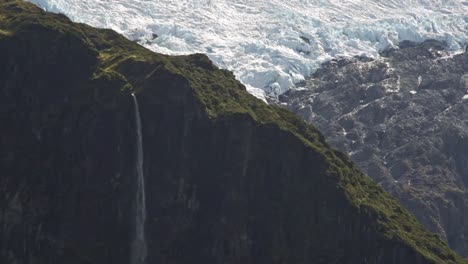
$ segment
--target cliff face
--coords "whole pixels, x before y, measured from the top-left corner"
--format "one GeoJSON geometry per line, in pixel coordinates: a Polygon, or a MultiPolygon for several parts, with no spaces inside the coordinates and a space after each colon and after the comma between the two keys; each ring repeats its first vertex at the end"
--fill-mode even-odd
{"type": "Polygon", "coordinates": [[[0,180],[0,263],[129,263],[135,215],[134,200],[137,185],[135,113],[131,93],[135,93],[139,103],[142,123],[147,218],[146,233],[148,248],[147,263],[462,263],[461,259],[447,248],[441,240],[424,230],[416,219],[352,164],[344,155],[329,149],[320,133],[286,110],[269,106],[249,95],[230,72],[217,69],[204,55],[170,57],[152,53],[109,30],[100,30],[72,22],[60,15],[48,14],[29,4],[11,0],[0,3],[0,162],[2,170],[0,180]]]}
{"type": "Polygon", "coordinates": [[[446,50],[445,44],[437,41],[427,41],[420,44],[402,43],[400,49],[384,51],[381,58],[374,60],[364,59],[338,60],[325,64],[300,90],[288,92],[279,99],[292,110],[323,131],[331,145],[349,154],[354,161],[372,178],[377,181],[388,191],[400,200],[426,227],[446,240],[453,249],[464,256],[468,256],[468,197],[467,193],[468,169],[468,52],[450,56],[446,50]]]}

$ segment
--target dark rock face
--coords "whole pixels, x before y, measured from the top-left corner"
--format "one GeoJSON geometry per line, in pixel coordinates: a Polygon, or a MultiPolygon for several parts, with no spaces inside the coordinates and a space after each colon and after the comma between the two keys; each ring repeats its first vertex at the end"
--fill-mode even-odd
{"type": "Polygon", "coordinates": [[[217,69],[203,56],[170,57],[152,53],[114,33],[72,23],[62,16],[48,14],[24,2],[11,0],[0,3],[0,146],[0,263],[27,263],[44,264],[67,263],[129,263],[135,212],[133,206],[136,188],[135,123],[131,92],[136,93],[140,107],[144,147],[144,171],[146,187],[146,235],[148,247],[147,263],[455,263],[464,263],[442,241],[428,232],[403,208],[340,153],[329,149],[320,133],[286,110],[269,106],[249,95],[230,72],[217,69]]]}
{"type": "Polygon", "coordinates": [[[335,60],[325,64],[301,88],[289,92],[279,98],[280,102],[303,117],[322,131],[331,145],[347,153],[370,176],[401,201],[427,228],[441,236],[451,247],[464,256],[468,256],[468,198],[467,194],[468,172],[468,53],[451,56],[446,52],[444,44],[436,41],[428,41],[421,44],[404,42],[398,50],[388,50],[382,53],[383,57],[376,60],[364,60],[359,58],[335,60]]]}
{"type": "MultiPolygon", "coordinates": [[[[120,263],[130,238],[131,226],[127,223],[130,218],[133,167],[134,157],[129,155],[134,149],[131,104],[128,97],[114,98],[119,107],[106,107],[100,100],[110,94],[104,95],[105,86],[90,90],[95,85],[84,81],[90,75],[82,70],[96,66],[96,54],[89,59],[82,54],[64,53],[46,47],[62,47],[61,40],[51,41],[38,50],[30,49],[36,45],[34,41],[14,38],[10,40],[0,40],[1,127],[0,131],[2,176],[0,177],[1,227],[2,238],[0,263],[120,263]],[[100,252],[100,257],[92,260],[87,257],[100,252]],[[61,63],[61,57],[74,63],[61,63]]],[[[47,36],[54,40],[58,33],[47,36]]],[[[90,52],[89,48],[83,45],[83,49],[90,52]]],[[[68,43],[63,43],[63,47],[68,47],[68,43]]]]}

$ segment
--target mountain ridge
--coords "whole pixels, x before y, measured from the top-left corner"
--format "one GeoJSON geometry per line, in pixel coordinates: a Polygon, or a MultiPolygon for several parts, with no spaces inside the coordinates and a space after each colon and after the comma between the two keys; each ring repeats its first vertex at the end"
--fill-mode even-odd
{"type": "Polygon", "coordinates": [[[283,1],[279,0],[237,1],[208,0],[175,2],[171,0],[147,1],[139,1],[115,0],[111,3],[106,1],[66,0],[30,0],[49,11],[63,13],[76,22],[84,22],[96,27],[111,28],[157,52],[174,55],[197,53],[207,54],[219,67],[233,71],[238,79],[255,95],[263,98],[270,95],[275,96],[286,91],[315,72],[322,62],[344,56],[349,57],[357,55],[377,58],[382,50],[388,47],[397,47],[400,42],[406,40],[421,42],[427,39],[436,39],[448,43],[452,51],[460,51],[467,42],[466,33],[468,17],[468,5],[462,0],[415,0],[411,1],[399,0],[388,1],[376,0],[311,0],[307,1],[297,0],[283,1]]]}

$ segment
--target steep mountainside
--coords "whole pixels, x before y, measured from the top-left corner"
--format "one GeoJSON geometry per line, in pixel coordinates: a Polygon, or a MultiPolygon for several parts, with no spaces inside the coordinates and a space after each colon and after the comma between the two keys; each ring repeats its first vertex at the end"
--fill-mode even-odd
{"type": "Polygon", "coordinates": [[[468,52],[452,56],[447,53],[445,44],[437,41],[427,41],[421,44],[405,42],[401,44],[400,49],[392,49],[384,52],[381,59],[376,60],[361,58],[335,60],[323,65],[299,90],[289,92],[280,97],[281,102],[319,128],[327,137],[328,142],[333,146],[349,154],[354,161],[369,175],[400,200],[426,227],[442,236],[450,246],[464,256],[468,256],[468,90],[468,52]]]}
{"type": "Polygon", "coordinates": [[[250,95],[230,72],[218,69],[203,55],[169,57],[153,53],[109,30],[98,30],[85,25],[72,23],[62,15],[49,14],[30,4],[14,0],[0,2],[0,168],[0,263],[61,263],[129,263],[134,226],[138,212],[133,200],[142,183],[138,178],[144,174],[146,207],[144,217],[146,221],[147,263],[453,263],[464,263],[439,238],[424,230],[412,215],[359,170],[344,155],[329,148],[320,133],[288,111],[267,105],[250,95]],[[143,153],[138,149],[139,131],[143,140],[143,153]],[[137,109],[141,114],[141,131],[139,126],[137,109]]]}

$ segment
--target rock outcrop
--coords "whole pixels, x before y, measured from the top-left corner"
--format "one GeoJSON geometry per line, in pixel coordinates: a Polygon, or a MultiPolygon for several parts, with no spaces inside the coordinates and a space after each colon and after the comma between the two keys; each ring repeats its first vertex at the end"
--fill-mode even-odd
{"type": "Polygon", "coordinates": [[[467,193],[468,173],[468,53],[454,55],[447,52],[444,43],[436,41],[427,41],[421,44],[406,42],[401,44],[399,49],[386,50],[379,59],[374,60],[366,58],[340,59],[328,62],[298,89],[291,91],[280,97],[280,101],[322,131],[331,145],[347,153],[367,174],[400,200],[427,228],[441,236],[455,250],[464,256],[468,256],[468,197],[467,193]]]}
{"type": "Polygon", "coordinates": [[[171,57],[153,53],[109,30],[95,29],[85,25],[71,23],[66,17],[47,13],[23,1],[8,0],[0,2],[0,168],[0,263],[64,263],[129,263],[135,220],[134,202],[137,182],[136,154],[136,126],[132,93],[138,98],[143,141],[143,173],[145,182],[147,263],[464,263],[439,238],[426,231],[412,215],[355,166],[346,156],[329,148],[320,133],[287,110],[267,105],[250,95],[230,72],[218,69],[203,55],[171,57]]]}

